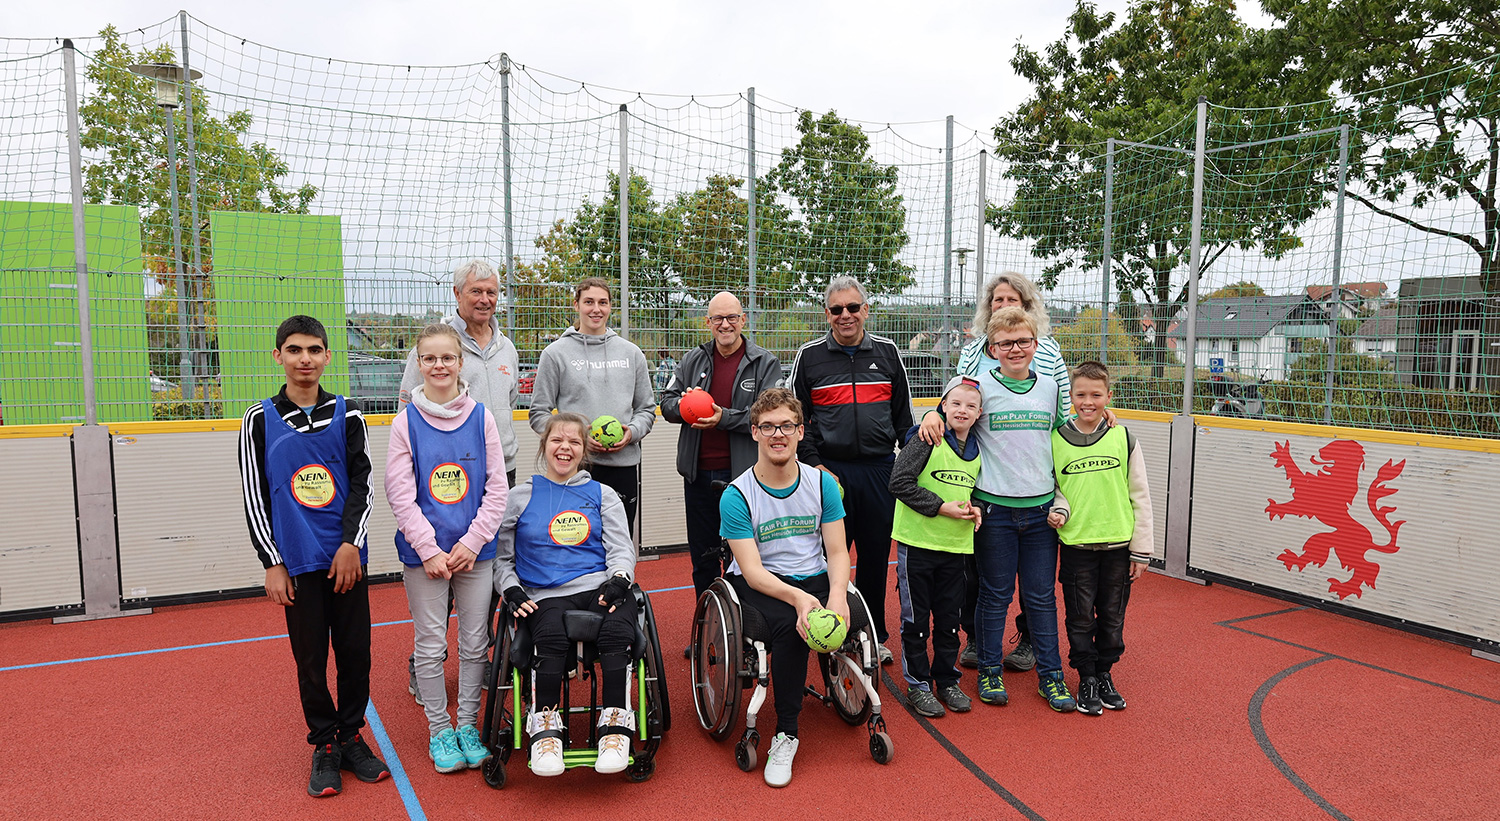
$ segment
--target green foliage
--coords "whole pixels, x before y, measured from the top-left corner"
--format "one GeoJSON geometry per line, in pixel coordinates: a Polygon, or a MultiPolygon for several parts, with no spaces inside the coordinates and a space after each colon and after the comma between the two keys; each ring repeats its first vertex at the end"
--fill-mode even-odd
{"type": "MultiPolygon", "coordinates": [[[[1379,358],[1355,353],[1350,338],[1340,337],[1337,341],[1334,359],[1334,384],[1342,397],[1344,388],[1378,388],[1401,390],[1400,385],[1390,364],[1379,358]]],[[[1309,339],[1304,342],[1303,355],[1289,364],[1287,374],[1290,382],[1313,382],[1324,386],[1328,367],[1327,346],[1323,340],[1309,339]]]]}
{"type": "MultiPolygon", "coordinates": [[[[646,178],[632,171],[629,176],[629,221],[628,254],[631,308],[664,308],[675,286],[667,251],[677,233],[646,178]]],[[[568,264],[577,278],[600,277],[618,285],[620,265],[619,175],[609,171],[605,192],[598,203],[586,198],[579,206],[571,220],[563,224],[563,232],[578,255],[568,264]]]]}
{"type": "Polygon", "coordinates": [[[224,418],[221,390],[217,384],[198,385],[196,391],[201,397],[191,402],[184,401],[181,388],[176,386],[164,391],[153,392],[151,403],[152,420],[157,421],[224,418]],[[204,401],[207,401],[207,413],[204,412],[204,401]]]}
{"type": "MultiPolygon", "coordinates": [[[[1152,143],[1192,151],[1197,97],[1246,110],[1214,109],[1214,129],[1253,129],[1279,116],[1274,109],[1250,110],[1323,97],[1320,88],[1293,81],[1271,43],[1236,17],[1233,0],[1145,0],[1131,4],[1123,22],[1080,0],[1063,38],[1039,52],[1019,43],[1010,66],[1033,86],[1031,95],[995,126],[998,151],[1018,189],[1010,203],[988,209],[987,220],[1002,234],[1031,242],[1033,257],[1048,261],[1037,281],[1051,288],[1065,271],[1096,269],[1102,264],[1105,151],[1107,138],[1152,143]]],[[[1144,316],[1163,331],[1185,301],[1190,246],[1191,162],[1181,154],[1151,150],[1117,151],[1113,190],[1112,267],[1119,292],[1140,295],[1144,316]]],[[[1275,259],[1302,244],[1294,230],[1319,209],[1332,180],[1328,164],[1306,162],[1308,154],[1328,150],[1329,142],[1294,140],[1214,155],[1214,178],[1254,179],[1256,184],[1216,203],[1201,232],[1204,272],[1228,249],[1256,250],[1275,259]]],[[[1160,332],[1149,354],[1159,376],[1167,359],[1160,332]]]]}
{"type": "MultiPolygon", "coordinates": [[[[732,176],[710,175],[704,188],[677,197],[665,210],[666,223],[673,233],[660,244],[670,267],[677,276],[684,291],[697,302],[705,302],[721,290],[739,294],[743,300],[748,278],[748,201],[737,192],[746,180],[732,176]]],[[[757,298],[759,309],[780,310],[793,298],[797,277],[785,252],[790,247],[790,223],[785,207],[775,202],[757,203],[757,298]]]]}
{"type": "MultiPolygon", "coordinates": [[[[84,191],[87,202],[132,205],[141,207],[143,243],[149,269],[159,274],[173,271],[169,180],[164,113],[154,102],[153,81],[130,73],[129,64],[176,61],[169,45],[134,53],[112,25],[101,30],[102,43],[85,69],[90,93],[80,101],[81,145],[85,152],[84,191]]],[[[202,263],[205,272],[212,270],[209,210],[305,213],[319,190],[308,183],[294,189],[283,188],[280,182],[290,171],[273,149],[259,142],[246,142],[254,118],[246,111],[231,112],[222,118],[211,116],[209,98],[199,85],[193,87],[193,102],[202,263]]],[[[186,138],[186,105],[174,110],[178,140],[178,182],[185,268],[191,265],[191,218],[186,138]]]]}
{"type": "Polygon", "coordinates": [[[1203,298],[1207,300],[1226,298],[1266,297],[1266,293],[1262,287],[1255,283],[1247,281],[1241,281],[1219,288],[1203,298]]]}
{"type": "Polygon", "coordinates": [[[802,111],[798,119],[799,143],[783,150],[780,162],[765,176],[765,202],[779,195],[797,204],[787,223],[784,244],[776,253],[790,261],[791,270],[797,273],[796,294],[820,301],[829,279],[842,275],[856,276],[872,296],[899,293],[912,283],[913,268],[898,258],[909,238],[905,228],[906,209],[897,188],[898,168],[878,163],[870,152],[869,140],[862,129],[839,118],[833,110],[817,118],[809,111],[802,111]]]}
{"type": "Polygon", "coordinates": [[[1500,100],[1500,63],[1495,56],[1497,38],[1496,5],[1488,0],[1369,0],[1335,3],[1324,0],[1262,0],[1262,9],[1281,23],[1269,34],[1295,70],[1321,86],[1336,84],[1341,93],[1338,116],[1352,125],[1349,196],[1377,213],[1421,231],[1462,242],[1476,253],[1486,293],[1500,291],[1500,205],[1497,201],[1497,176],[1500,172],[1500,100]],[[1449,203],[1428,214],[1423,209],[1441,203],[1449,203]]]}
{"type": "MultiPolygon", "coordinates": [[[[1085,308],[1074,322],[1054,328],[1054,336],[1061,348],[1065,362],[1075,363],[1099,359],[1100,311],[1094,308],[1085,308]]],[[[1111,314],[1108,323],[1107,349],[1108,357],[1106,364],[1112,367],[1134,367],[1139,361],[1140,338],[1127,330],[1126,325],[1117,315],[1111,314]]]]}

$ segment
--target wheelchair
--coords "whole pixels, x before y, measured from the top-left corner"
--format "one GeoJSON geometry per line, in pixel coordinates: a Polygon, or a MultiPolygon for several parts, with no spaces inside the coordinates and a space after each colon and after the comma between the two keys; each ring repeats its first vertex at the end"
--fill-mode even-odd
{"type": "MultiPolygon", "coordinates": [[[[533,647],[528,625],[501,606],[492,646],[494,653],[487,689],[481,739],[490,752],[480,768],[487,785],[499,790],[506,784],[506,765],[514,750],[529,757],[529,745],[523,731],[531,701],[533,676],[531,668],[533,647]]],[[[632,782],[643,782],[654,774],[656,752],[671,722],[668,697],[659,639],[649,597],[636,583],[630,588],[638,608],[631,663],[627,670],[627,692],[634,704],[638,741],[624,774],[632,782]]],[[[559,710],[564,720],[564,762],[567,769],[593,766],[597,758],[600,674],[595,643],[604,615],[593,611],[571,610],[564,613],[564,626],[570,643],[559,710]],[[585,739],[586,746],[574,746],[573,718],[584,716],[588,730],[577,734],[585,739]],[[587,681],[588,705],[572,705],[573,690],[587,681]]]]}
{"type": "MultiPolygon", "coordinates": [[[[694,701],[699,723],[718,742],[728,737],[736,727],[739,704],[744,691],[753,688],[746,714],[746,727],[734,750],[736,763],[746,773],[757,766],[760,735],[756,727],[757,715],[765,700],[770,681],[768,654],[769,632],[758,610],[742,606],[733,587],[722,576],[700,597],[695,608],[690,659],[694,701]]],[[[824,684],[824,693],[808,685],[805,692],[832,708],[850,726],[866,725],[869,733],[869,751],[875,762],[887,765],[895,752],[883,718],[877,684],[879,664],[870,613],[861,594],[852,586],[847,589],[851,623],[845,643],[835,651],[817,656],[824,684]]]]}

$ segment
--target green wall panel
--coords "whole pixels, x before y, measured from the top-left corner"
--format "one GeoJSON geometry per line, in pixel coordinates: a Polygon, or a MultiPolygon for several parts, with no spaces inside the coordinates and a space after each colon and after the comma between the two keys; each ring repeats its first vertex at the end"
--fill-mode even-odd
{"type": "MultiPolygon", "coordinates": [[[[71,205],[66,204],[0,201],[0,397],[6,425],[83,421],[81,346],[79,337],[71,205]]],[[[98,413],[100,422],[150,419],[150,397],[139,215],[136,207],[91,205],[84,208],[98,413]]]]}
{"type": "Polygon", "coordinates": [[[334,216],[214,212],[210,216],[213,241],[214,283],[218,315],[218,333],[225,416],[237,416],[251,403],[277,393],[285,378],[272,356],[277,328],[288,315],[307,314],[321,320],[329,334],[333,357],[323,379],[324,389],[346,393],[348,385],[347,337],[340,219],[334,216]]]}

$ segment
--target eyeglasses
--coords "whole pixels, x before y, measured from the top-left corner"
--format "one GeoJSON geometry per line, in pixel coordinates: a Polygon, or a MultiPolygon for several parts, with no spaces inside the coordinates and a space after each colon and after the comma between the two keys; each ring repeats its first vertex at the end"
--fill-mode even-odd
{"type": "Polygon", "coordinates": [[[774,425],[767,423],[761,423],[754,427],[764,436],[770,437],[779,432],[784,436],[790,437],[800,427],[800,423],[788,422],[778,425],[774,425]]]}
{"type": "Polygon", "coordinates": [[[860,312],[864,306],[864,303],[858,302],[854,302],[846,305],[833,305],[827,306],[827,310],[832,316],[839,317],[846,309],[852,315],[860,312]]]}
{"type": "Polygon", "coordinates": [[[711,325],[732,324],[742,319],[744,315],[740,313],[734,314],[708,316],[708,321],[711,325]]]}
{"type": "Polygon", "coordinates": [[[990,347],[1005,352],[1016,350],[1025,350],[1030,348],[1038,341],[1034,338],[1025,338],[1021,339],[996,341],[990,343],[990,347]]]}
{"type": "Polygon", "coordinates": [[[459,361],[459,357],[453,354],[435,355],[428,354],[419,356],[418,360],[422,366],[431,367],[439,363],[447,367],[452,367],[459,361]]]}

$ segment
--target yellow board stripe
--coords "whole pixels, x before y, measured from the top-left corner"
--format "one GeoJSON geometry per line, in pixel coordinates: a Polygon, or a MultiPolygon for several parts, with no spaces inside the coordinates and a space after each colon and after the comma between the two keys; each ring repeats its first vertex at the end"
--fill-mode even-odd
{"type": "Polygon", "coordinates": [[[0,439],[17,439],[63,437],[71,436],[76,425],[71,424],[38,424],[34,425],[0,425],[0,439]]]}
{"type": "Polygon", "coordinates": [[[1253,431],[1323,438],[1338,438],[1397,445],[1491,453],[1500,453],[1500,440],[1459,437],[1336,426],[1241,418],[1194,415],[1198,427],[1253,431]]]}

